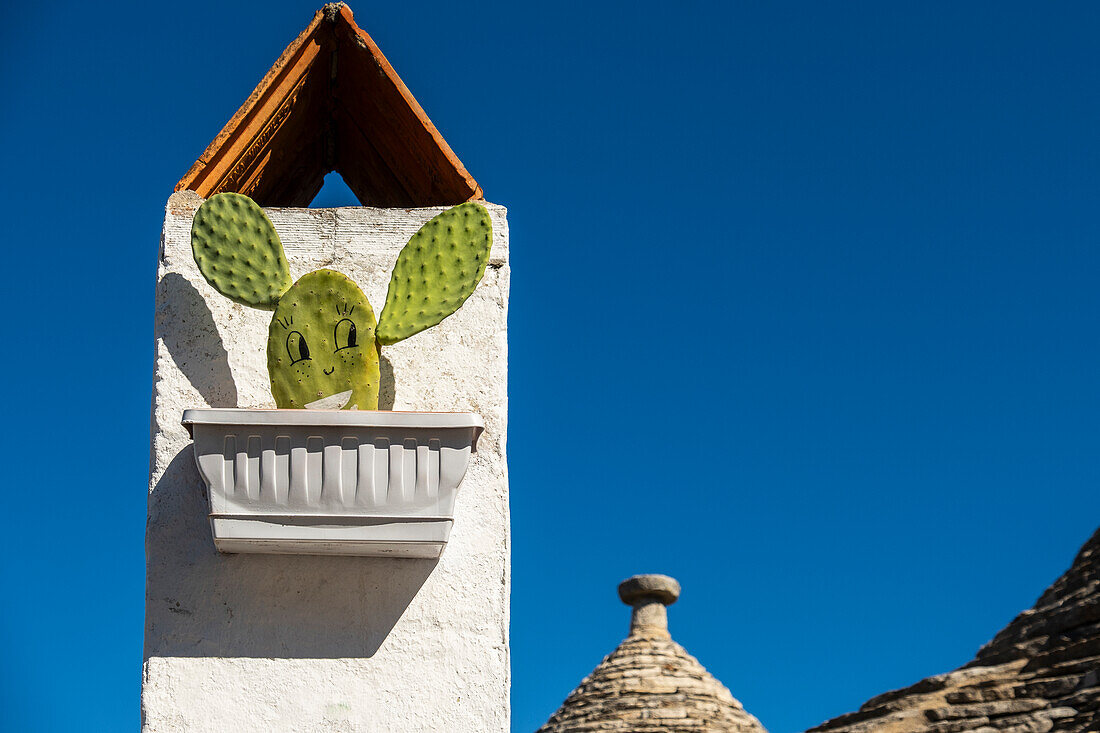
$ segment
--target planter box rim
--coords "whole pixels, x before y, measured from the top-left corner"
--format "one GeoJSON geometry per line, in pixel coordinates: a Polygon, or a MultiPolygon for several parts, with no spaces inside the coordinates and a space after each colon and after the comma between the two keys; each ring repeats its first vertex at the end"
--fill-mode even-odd
{"type": "Polygon", "coordinates": [[[456,428],[475,429],[478,436],[484,430],[484,422],[478,414],[470,412],[422,412],[346,410],[268,409],[232,408],[192,408],[184,410],[181,422],[191,435],[194,424],[225,425],[240,425],[365,427],[425,429],[456,428]]]}

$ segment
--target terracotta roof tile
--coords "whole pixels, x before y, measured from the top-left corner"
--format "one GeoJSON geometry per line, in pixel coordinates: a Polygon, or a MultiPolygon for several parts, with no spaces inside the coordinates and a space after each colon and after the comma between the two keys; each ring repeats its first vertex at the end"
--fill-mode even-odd
{"type": "Polygon", "coordinates": [[[248,98],[177,185],[176,190],[192,190],[205,197],[224,191],[245,193],[264,206],[307,206],[320,189],[326,174],[336,169],[363,204],[389,207],[447,205],[482,198],[482,192],[368,34],[356,25],[351,10],[342,3],[332,3],[317,11],[309,25],[289,45],[248,98]]]}

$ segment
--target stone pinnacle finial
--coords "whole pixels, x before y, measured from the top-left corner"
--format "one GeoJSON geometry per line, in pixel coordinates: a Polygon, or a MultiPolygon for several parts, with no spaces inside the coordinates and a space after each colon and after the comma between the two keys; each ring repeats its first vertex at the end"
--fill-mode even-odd
{"type": "Polygon", "coordinates": [[[681,589],[679,583],[669,576],[658,574],[646,574],[634,576],[622,582],[618,587],[619,596],[624,603],[633,607],[630,631],[630,636],[652,636],[669,637],[666,608],[678,599],[681,589]]]}

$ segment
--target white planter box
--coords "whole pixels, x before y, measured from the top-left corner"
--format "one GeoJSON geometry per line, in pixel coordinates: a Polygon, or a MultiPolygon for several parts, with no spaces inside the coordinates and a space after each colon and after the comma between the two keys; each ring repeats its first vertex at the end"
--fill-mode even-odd
{"type": "Polygon", "coordinates": [[[452,527],[455,495],[484,426],[479,416],[472,413],[216,409],[187,409],[181,421],[192,435],[198,470],[209,491],[210,517],[214,544],[221,552],[364,555],[411,557],[439,557],[452,527]]]}

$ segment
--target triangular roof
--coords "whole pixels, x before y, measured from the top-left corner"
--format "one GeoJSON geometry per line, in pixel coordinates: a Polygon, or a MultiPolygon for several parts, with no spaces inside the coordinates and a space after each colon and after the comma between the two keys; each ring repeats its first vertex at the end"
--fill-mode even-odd
{"type": "Polygon", "coordinates": [[[351,10],[342,3],[330,3],[317,12],[311,22],[285,50],[245,102],[176,186],[176,191],[190,189],[205,197],[224,191],[243,193],[265,206],[307,206],[318,193],[328,172],[336,169],[363,204],[390,207],[456,204],[482,198],[482,190],[463,166],[368,34],[355,24],[351,10]]]}

